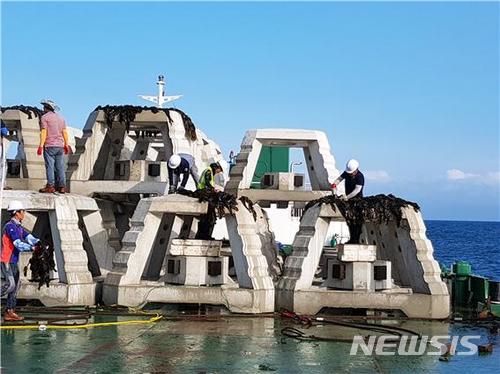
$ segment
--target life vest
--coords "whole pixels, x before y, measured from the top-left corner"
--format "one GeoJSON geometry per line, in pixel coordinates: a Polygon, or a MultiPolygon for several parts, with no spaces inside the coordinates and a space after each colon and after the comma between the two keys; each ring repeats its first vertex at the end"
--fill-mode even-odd
{"type": "Polygon", "coordinates": [[[0,253],[0,262],[5,263],[10,263],[11,258],[14,251],[14,245],[12,241],[5,232],[4,232],[2,236],[2,245],[0,253]]]}
{"type": "Polygon", "coordinates": [[[214,174],[211,168],[209,167],[207,167],[203,172],[201,175],[201,176],[197,185],[197,189],[202,190],[200,189],[210,188],[214,188],[215,184],[215,179],[214,174]],[[205,177],[207,172],[210,172],[211,174],[210,184],[208,187],[206,184],[206,179],[205,177]]]}

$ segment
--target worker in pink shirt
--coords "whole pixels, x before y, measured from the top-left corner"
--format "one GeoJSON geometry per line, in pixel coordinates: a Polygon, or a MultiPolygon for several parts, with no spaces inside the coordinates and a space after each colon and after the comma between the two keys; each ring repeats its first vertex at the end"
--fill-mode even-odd
{"type": "Polygon", "coordinates": [[[44,113],[41,118],[41,125],[40,142],[37,154],[40,155],[43,153],[45,163],[47,179],[46,187],[38,190],[43,193],[52,193],[57,192],[62,193],[66,193],[66,186],[64,164],[64,155],[70,153],[70,148],[68,140],[68,135],[64,118],[56,112],[60,108],[51,100],[42,100],[43,110],[44,113]]]}

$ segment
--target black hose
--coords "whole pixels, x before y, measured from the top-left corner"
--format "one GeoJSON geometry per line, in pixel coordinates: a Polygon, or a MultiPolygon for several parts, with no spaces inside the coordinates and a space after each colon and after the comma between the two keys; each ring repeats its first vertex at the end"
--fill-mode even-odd
{"type": "Polygon", "coordinates": [[[302,331],[292,327],[286,327],[281,330],[281,334],[294,339],[301,341],[316,341],[335,342],[352,343],[352,339],[347,338],[331,337],[324,337],[312,335],[307,335],[302,331]]]}
{"type": "Polygon", "coordinates": [[[328,319],[323,319],[319,320],[315,319],[315,322],[319,322],[336,325],[354,328],[362,329],[379,332],[386,333],[396,334],[400,336],[404,335],[405,333],[417,336],[420,338],[422,335],[412,330],[407,329],[393,326],[382,326],[378,324],[371,323],[365,322],[357,322],[353,323],[345,321],[336,321],[328,319]]]}

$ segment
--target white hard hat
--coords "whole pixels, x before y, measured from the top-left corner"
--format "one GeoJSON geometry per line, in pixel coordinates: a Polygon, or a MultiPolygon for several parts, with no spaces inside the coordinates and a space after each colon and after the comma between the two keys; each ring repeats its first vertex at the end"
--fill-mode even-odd
{"type": "Polygon", "coordinates": [[[15,211],[25,210],[24,206],[22,202],[17,200],[13,200],[9,202],[7,210],[11,212],[17,212],[15,211]]]}
{"type": "Polygon", "coordinates": [[[345,171],[350,174],[357,170],[359,167],[359,162],[357,161],[358,160],[352,159],[347,162],[345,171]]]}
{"type": "Polygon", "coordinates": [[[181,158],[179,155],[175,154],[171,156],[168,162],[168,167],[173,168],[171,169],[176,169],[181,163],[181,158]]]}
{"type": "Polygon", "coordinates": [[[60,109],[55,103],[53,100],[44,99],[39,102],[43,105],[48,106],[54,110],[55,111],[59,111],[60,109]]]}

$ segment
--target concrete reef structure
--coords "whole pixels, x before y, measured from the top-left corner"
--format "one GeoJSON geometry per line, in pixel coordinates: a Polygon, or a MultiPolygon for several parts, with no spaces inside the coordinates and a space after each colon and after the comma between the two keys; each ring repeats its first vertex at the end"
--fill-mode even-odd
{"type": "Polygon", "coordinates": [[[230,238],[230,250],[222,250],[220,241],[193,240],[199,216],[207,212],[207,204],[182,195],[170,195],[142,199],[133,215],[131,228],[124,236],[122,250],[116,254],[113,264],[113,271],[109,273],[105,281],[103,294],[105,303],[135,306],[143,306],[146,302],[199,303],[226,305],[230,311],[245,313],[274,312],[274,286],[270,276],[266,259],[262,253],[261,248],[269,243],[263,242],[257,234],[258,224],[251,213],[239,201],[238,211],[226,216],[230,238]],[[229,255],[233,256],[236,273],[236,282],[228,276],[229,255]],[[213,287],[202,287],[207,284],[213,287]]]}
{"type": "MultiPolygon", "coordinates": [[[[168,195],[167,159],[174,153],[192,154],[200,171],[212,162],[219,162],[228,170],[219,147],[192,123],[188,116],[179,110],[128,106],[97,107],[89,116],[81,137],[76,137],[74,151],[68,161],[67,178],[71,193],[62,195],[33,192],[45,184],[45,172],[42,158],[37,155],[39,123],[36,111],[12,109],[2,111],[2,118],[12,134],[7,141],[18,141],[16,160],[8,160],[7,190],[3,192],[2,209],[13,199],[21,200],[27,208],[26,228],[54,246],[57,268],[49,288],[29,282],[30,274],[22,283],[20,298],[39,299],[47,305],[116,304],[140,307],[149,302],[225,305],[231,311],[241,313],[264,313],[286,308],[300,313],[315,314],[323,308],[378,310],[400,310],[409,317],[444,318],[449,314],[449,296],[433,254],[432,243],[427,239],[421,214],[410,207],[401,209],[401,220],[364,221],[358,245],[346,244],[344,240],[331,245],[333,235],[347,229],[346,219],[333,204],[316,204],[305,209],[306,203],[331,194],[330,184],[339,174],[325,134],[318,131],[274,129],[251,130],[246,133],[224,191],[236,197],[236,209],[223,212],[224,218],[218,223],[226,240],[195,240],[200,216],[207,213],[208,203],[181,194],[168,195]],[[263,147],[303,148],[307,175],[293,172],[267,172],[262,175],[259,188],[254,188],[257,164],[263,147]],[[282,264],[278,255],[276,240],[290,239],[293,251],[282,264]]],[[[26,263],[30,255],[22,254],[22,264],[26,263]]],[[[2,225],[9,215],[2,210],[2,225]]],[[[190,179],[187,189],[195,189],[194,183],[190,179]]]]}
{"type": "Polygon", "coordinates": [[[338,208],[334,210],[330,205],[315,205],[307,210],[302,218],[300,229],[295,238],[292,255],[286,259],[283,276],[277,286],[277,306],[290,309],[299,313],[316,314],[323,308],[365,309],[372,310],[400,310],[409,317],[439,319],[446,318],[449,314],[449,295],[445,284],[441,279],[439,266],[433,258],[433,250],[431,242],[426,238],[425,227],[420,213],[409,207],[403,208],[401,225],[391,221],[384,223],[367,222],[362,226],[361,245],[340,245],[337,253],[324,253],[323,243],[330,221],[344,221],[338,208]],[[327,280],[320,279],[315,285],[315,276],[322,255],[329,257],[326,262],[327,280]],[[375,256],[381,266],[385,266],[385,274],[379,279],[374,278],[374,268],[375,256]],[[351,287],[340,286],[349,275],[349,268],[351,273],[349,281],[351,287]],[[383,281],[378,290],[375,283],[383,281]],[[350,258],[346,259],[346,252],[350,253],[350,258]],[[346,262],[350,263],[346,274],[346,262]],[[367,251],[366,247],[371,247],[371,252],[367,251]],[[328,286],[338,286],[333,290],[328,286]]]}
{"type": "MultiPolygon", "coordinates": [[[[22,284],[20,294],[20,298],[36,298],[49,305],[73,304],[78,305],[94,305],[96,301],[95,296],[103,270],[109,267],[112,260],[113,249],[109,247],[107,232],[102,226],[99,208],[94,200],[88,197],[72,195],[58,196],[29,191],[8,190],[3,192],[2,209],[2,223],[8,219],[7,206],[9,201],[13,199],[21,201],[28,211],[23,225],[37,237],[54,246],[57,268],[57,272],[51,275],[56,278],[47,289],[44,285],[39,291],[37,283],[31,283],[25,280],[30,279],[29,271],[22,284]]],[[[22,268],[27,263],[30,253],[23,253],[21,260],[22,268]]]]}

